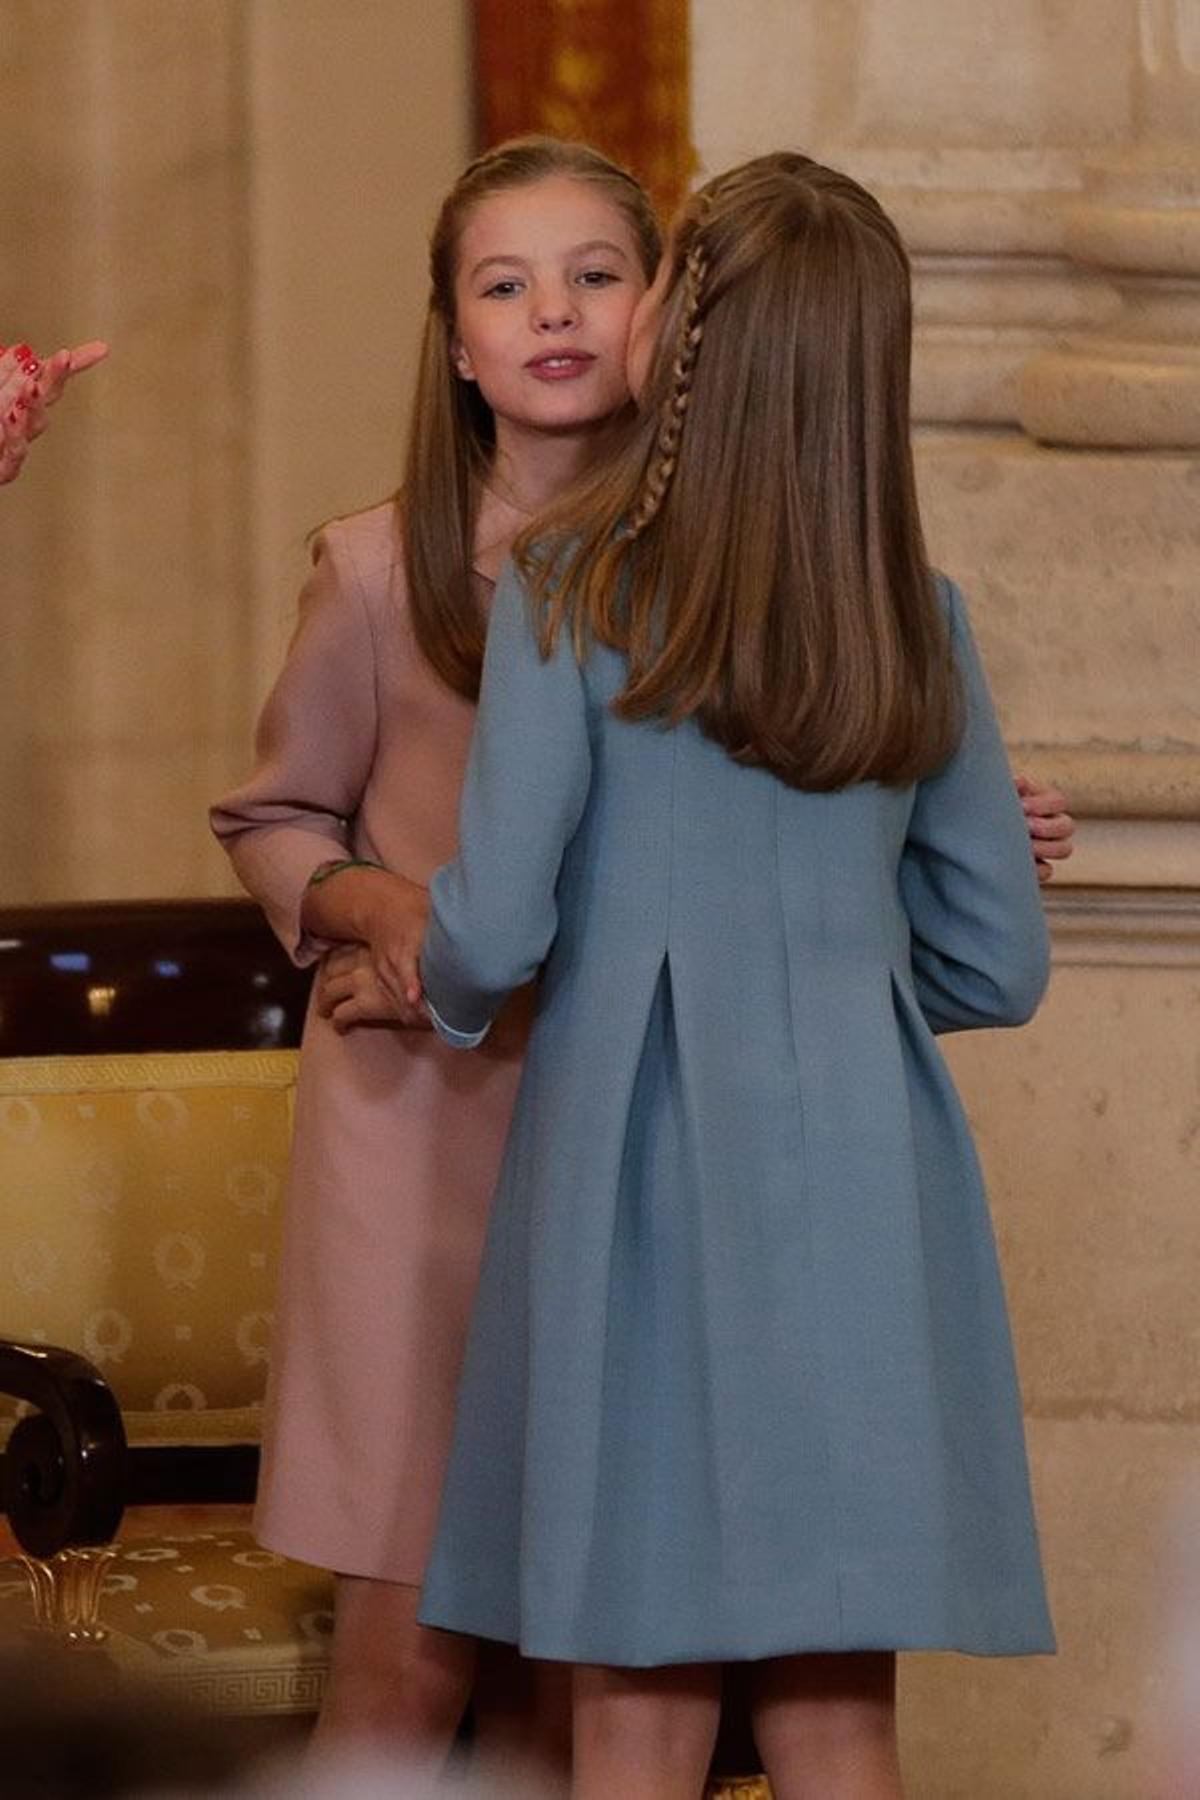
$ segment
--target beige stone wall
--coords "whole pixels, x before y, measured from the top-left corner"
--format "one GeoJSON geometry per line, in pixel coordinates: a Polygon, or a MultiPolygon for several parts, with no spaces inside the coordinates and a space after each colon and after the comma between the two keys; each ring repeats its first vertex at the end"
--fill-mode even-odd
{"type": "Polygon", "coordinates": [[[22,336],[44,348],[101,335],[115,344],[113,360],[78,385],[17,485],[0,490],[0,575],[8,656],[0,731],[0,798],[6,830],[0,894],[17,900],[145,891],[188,892],[203,866],[193,817],[216,773],[218,747],[246,712],[240,668],[240,622],[250,602],[243,499],[251,449],[245,399],[249,273],[242,245],[247,137],[237,0],[183,7],[125,0],[104,7],[63,0],[5,0],[0,10],[0,110],[5,120],[0,172],[0,339],[22,336]]]}
{"type": "Polygon", "coordinates": [[[1200,1724],[1191,1775],[1166,1767],[1171,1719],[1200,1721],[1200,986],[1200,547],[1195,527],[1200,475],[1200,0],[738,0],[694,0],[694,136],[707,172],[787,143],[851,169],[885,198],[913,252],[918,320],[914,361],[918,471],[931,553],[964,584],[1018,766],[1063,780],[1081,817],[1078,856],[1050,899],[1056,970],[1048,1003],[1026,1031],[952,1039],[947,1052],[974,1122],[994,1204],[1022,1371],[1032,1464],[1061,1653],[1056,1658],[994,1663],[950,1657],[904,1659],[902,1725],[909,1790],[916,1800],[1142,1800],[1200,1792],[1200,1724]]]}
{"type": "Polygon", "coordinates": [[[1186,1706],[1196,1723],[1195,1663],[1185,1664],[1172,1622],[1172,1589],[1185,1578],[1194,1592],[1200,1565],[1200,1531],[1194,1512],[1183,1545],[1172,1543],[1170,1525],[1200,1473],[1200,1343],[1196,1307],[1200,1174],[1200,907],[1190,889],[1173,895],[1111,890],[1055,898],[1056,965],[1049,999],[1035,1022],[1021,1033],[984,1034],[954,1043],[949,1057],[968,1104],[988,1178],[1010,1299],[1026,1403],[1031,1461],[1059,1651],[1057,1658],[985,1662],[949,1657],[909,1658],[903,1673],[903,1724],[912,1791],[921,1800],[1175,1800],[1198,1790],[1168,1776],[1166,1741],[1186,1706]]]}
{"type": "Polygon", "coordinates": [[[290,629],[297,580],[306,565],[302,538],[319,521],[383,497],[398,486],[411,379],[428,290],[427,240],[439,202],[472,150],[468,0],[430,6],[415,0],[257,0],[249,10],[250,105],[254,128],[249,226],[255,259],[251,331],[259,425],[250,519],[259,610],[255,686],[260,692],[273,675],[290,629]]]}
{"type": "Polygon", "coordinates": [[[203,822],[207,801],[247,766],[254,714],[287,639],[308,529],[326,516],[373,500],[396,486],[408,382],[425,296],[424,240],[439,197],[469,150],[466,0],[428,8],[415,0],[0,0],[0,220],[0,341],[22,336],[42,347],[103,335],[114,345],[111,360],[72,392],[18,484],[0,492],[0,579],[8,650],[0,742],[0,803],[7,828],[0,901],[218,892],[229,879],[203,822]]]}

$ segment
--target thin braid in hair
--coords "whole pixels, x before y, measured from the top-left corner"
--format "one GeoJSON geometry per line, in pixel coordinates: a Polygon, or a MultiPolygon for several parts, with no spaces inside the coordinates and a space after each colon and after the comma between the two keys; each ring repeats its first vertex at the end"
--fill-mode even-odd
{"type": "Polygon", "coordinates": [[[630,522],[628,537],[636,537],[651,523],[660,510],[670,485],[677,461],[679,446],[690,399],[692,381],[704,327],[700,312],[707,269],[707,256],[698,239],[688,253],[685,266],[685,294],[678,332],[671,390],[663,404],[654,452],[643,481],[642,491],[630,522]]]}

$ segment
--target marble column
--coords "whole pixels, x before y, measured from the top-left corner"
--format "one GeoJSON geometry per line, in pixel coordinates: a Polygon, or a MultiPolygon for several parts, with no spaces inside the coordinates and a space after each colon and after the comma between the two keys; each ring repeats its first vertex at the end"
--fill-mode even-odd
{"type": "Polygon", "coordinates": [[[1020,373],[1018,411],[1023,426],[1041,440],[1078,445],[1200,449],[1200,0],[1139,0],[1137,53],[1134,68],[1135,132],[1117,153],[1084,161],[1081,192],[1064,208],[1065,247],[1078,267],[1112,283],[1120,303],[1096,329],[1068,334],[1060,344],[1032,359],[1020,373]]]}
{"type": "Polygon", "coordinates": [[[728,14],[719,0],[693,0],[698,148],[708,171],[783,143],[808,150],[851,172],[879,194],[905,235],[915,268],[914,416],[919,423],[1013,425],[1018,421],[1018,375],[1033,355],[1069,330],[1101,325],[1120,305],[1110,280],[1079,267],[1067,254],[1062,212],[1081,187],[1080,155],[1119,139],[1129,126],[1131,103],[1125,69],[1131,28],[1126,0],[1069,0],[1051,7],[1034,0],[977,0],[950,9],[919,0],[848,0],[834,7],[825,0],[751,0],[735,43],[727,41],[728,14]],[[768,67],[761,48],[770,40],[793,47],[768,67]],[[1061,71],[1079,61],[1079,77],[1064,86],[1061,71]],[[753,81],[754,107],[740,103],[753,81]]]}
{"type": "Polygon", "coordinates": [[[1016,378],[1031,354],[1065,328],[1099,324],[1113,311],[1114,295],[1106,282],[1074,267],[1064,254],[1060,204],[1078,186],[1078,153],[1098,129],[1118,130],[1128,105],[1114,46],[1121,44],[1121,8],[1106,4],[1046,6],[980,0],[952,9],[928,6],[927,0],[894,0],[886,6],[860,3],[843,113],[822,149],[878,191],[902,230],[914,258],[914,412],[918,422],[1009,424],[1017,419],[1016,378]],[[1064,93],[1059,74],[1082,34],[1090,46],[1086,78],[1064,93]]]}

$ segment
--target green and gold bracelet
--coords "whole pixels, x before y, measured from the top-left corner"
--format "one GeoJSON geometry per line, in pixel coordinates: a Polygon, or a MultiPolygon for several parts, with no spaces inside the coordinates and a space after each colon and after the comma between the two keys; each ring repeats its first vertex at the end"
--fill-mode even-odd
{"type": "Polygon", "coordinates": [[[351,868],[368,868],[383,870],[383,865],[373,859],[352,857],[327,861],[318,865],[309,876],[306,887],[315,887],[340,871],[351,868]]]}

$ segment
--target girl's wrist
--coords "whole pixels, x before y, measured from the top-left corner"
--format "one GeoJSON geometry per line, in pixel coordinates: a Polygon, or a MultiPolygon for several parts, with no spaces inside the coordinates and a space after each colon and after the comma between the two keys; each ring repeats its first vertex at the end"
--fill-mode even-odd
{"type": "Polygon", "coordinates": [[[321,885],[331,877],[346,869],[361,868],[382,869],[383,865],[372,859],[355,857],[329,859],[319,864],[310,874],[306,886],[311,889],[321,885]]]}
{"type": "Polygon", "coordinates": [[[336,939],[366,942],[370,940],[376,916],[375,902],[381,897],[380,892],[387,884],[379,879],[388,873],[381,864],[366,858],[349,857],[330,860],[319,865],[308,878],[302,902],[302,924],[317,935],[336,939]]]}

